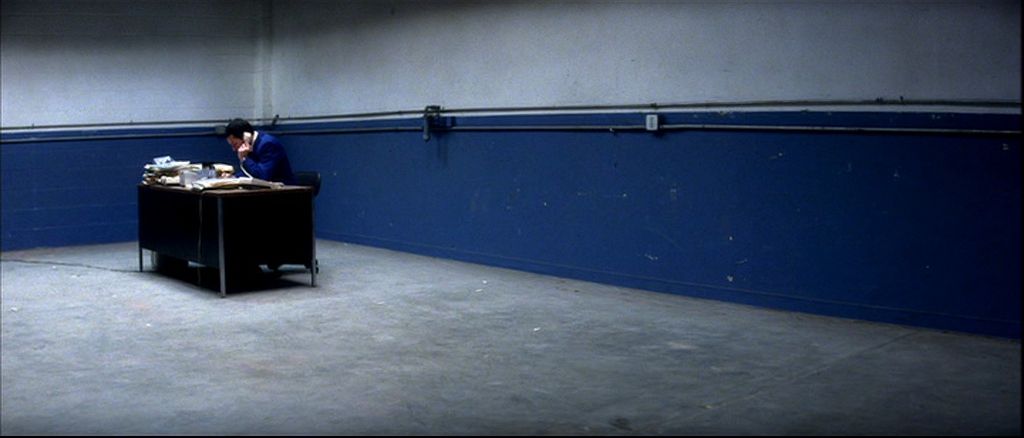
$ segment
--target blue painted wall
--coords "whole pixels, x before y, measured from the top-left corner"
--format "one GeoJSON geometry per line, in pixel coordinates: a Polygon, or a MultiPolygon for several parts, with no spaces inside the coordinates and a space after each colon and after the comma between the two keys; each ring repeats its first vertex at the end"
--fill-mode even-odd
{"type": "MultiPolygon", "coordinates": [[[[284,128],[281,134],[293,152],[295,167],[323,171],[324,186],[318,200],[318,233],[326,238],[666,292],[833,315],[1020,337],[1021,191],[1020,136],[926,135],[700,130],[659,133],[591,131],[455,131],[435,134],[428,143],[416,131],[323,135],[288,135],[284,128]]],[[[1019,117],[958,114],[703,113],[665,115],[662,123],[852,126],[891,128],[1020,129],[1019,117]]],[[[456,117],[455,127],[498,125],[642,125],[641,114],[594,116],[456,117]]],[[[390,123],[418,127],[418,120],[390,123]]],[[[363,123],[333,125],[337,127],[373,126],[363,123]]],[[[293,131],[327,126],[292,126],[293,131]]]]}
{"type": "MultiPolygon", "coordinates": [[[[276,128],[288,148],[294,168],[322,171],[323,187],[317,201],[317,230],[320,237],[657,291],[793,310],[1020,338],[1021,242],[1021,152],[1019,135],[999,135],[723,130],[674,130],[655,134],[641,131],[495,130],[436,132],[426,143],[418,131],[301,134],[307,129],[421,126],[419,119],[280,126],[276,128]]],[[[229,150],[218,137],[186,139],[88,143],[3,144],[4,249],[135,239],[133,190],[143,163],[164,152],[181,159],[230,159],[229,150]],[[82,193],[67,199],[45,175],[81,171],[82,182],[62,185],[82,193]],[[84,232],[80,237],[57,237],[65,232],[84,232]],[[62,152],[73,152],[74,160],[61,161],[62,152]],[[60,168],[40,172],[43,162],[60,168]]],[[[1020,116],[1007,115],[792,112],[665,114],[662,123],[1020,130],[1020,116]]],[[[643,124],[641,114],[455,117],[455,129],[489,126],[643,124]]]]}
{"type": "Polygon", "coordinates": [[[137,240],[137,204],[135,187],[141,180],[144,164],[151,162],[154,157],[168,155],[180,160],[216,160],[230,163],[233,155],[224,139],[206,134],[212,130],[177,130],[78,131],[58,133],[4,134],[3,140],[17,140],[32,137],[39,141],[0,144],[0,171],[2,175],[0,229],[3,251],[36,247],[75,245],[137,240]],[[143,138],[69,141],[50,141],[46,140],[95,135],[129,135],[154,136],[143,138]],[[161,132],[177,135],[173,137],[160,137],[161,132]],[[195,136],[176,136],[195,131],[195,136]]]}

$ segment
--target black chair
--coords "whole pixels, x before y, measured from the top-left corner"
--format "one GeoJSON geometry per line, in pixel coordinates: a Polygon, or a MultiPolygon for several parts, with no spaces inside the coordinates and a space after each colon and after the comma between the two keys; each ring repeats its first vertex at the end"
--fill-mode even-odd
{"type": "Polygon", "coordinates": [[[321,176],[319,172],[311,171],[298,171],[294,173],[296,181],[296,185],[312,187],[315,198],[318,194],[321,186],[321,176]]]}

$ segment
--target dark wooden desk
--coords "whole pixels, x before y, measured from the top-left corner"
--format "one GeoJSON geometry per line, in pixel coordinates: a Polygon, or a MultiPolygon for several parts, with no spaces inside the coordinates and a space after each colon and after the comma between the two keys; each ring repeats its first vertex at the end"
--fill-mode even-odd
{"type": "Polygon", "coordinates": [[[214,190],[198,192],[174,186],[151,186],[139,184],[138,188],[139,230],[139,268],[143,271],[143,249],[182,261],[187,265],[188,261],[219,270],[220,292],[222,297],[242,286],[247,275],[262,265],[300,264],[311,268],[311,286],[315,286],[317,273],[313,216],[313,191],[310,187],[288,186],[278,189],[214,190]]]}

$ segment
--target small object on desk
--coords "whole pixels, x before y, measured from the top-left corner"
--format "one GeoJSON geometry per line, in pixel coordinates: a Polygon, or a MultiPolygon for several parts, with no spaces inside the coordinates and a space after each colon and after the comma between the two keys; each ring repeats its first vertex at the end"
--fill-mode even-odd
{"type": "Polygon", "coordinates": [[[234,168],[232,165],[216,163],[213,166],[217,174],[216,177],[227,178],[231,177],[234,173],[234,168]]]}
{"type": "Polygon", "coordinates": [[[156,181],[157,184],[164,185],[181,185],[180,178],[179,176],[160,176],[156,181]]]}
{"type": "Polygon", "coordinates": [[[200,174],[194,171],[190,170],[186,170],[180,173],[180,184],[188,189],[192,184],[200,179],[200,174]]]}

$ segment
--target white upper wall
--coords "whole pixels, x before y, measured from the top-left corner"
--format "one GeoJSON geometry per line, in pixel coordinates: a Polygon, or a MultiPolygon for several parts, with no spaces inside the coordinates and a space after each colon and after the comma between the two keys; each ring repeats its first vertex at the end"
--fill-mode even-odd
{"type": "Polygon", "coordinates": [[[122,0],[96,1],[4,1],[1,8],[0,83],[2,87],[2,126],[215,119],[251,116],[262,101],[256,83],[263,70],[258,62],[262,4],[256,1],[144,1],[122,0]]]}
{"type": "Polygon", "coordinates": [[[0,126],[191,120],[316,115],[418,109],[435,103],[449,108],[568,105],[725,102],[776,100],[898,99],[1020,101],[1021,59],[1020,4],[1018,0],[882,1],[827,0],[813,1],[390,1],[228,0],[224,1],[136,0],[3,0],[0,9],[0,126]]]}
{"type": "Polygon", "coordinates": [[[1019,0],[911,1],[502,1],[370,1],[322,2],[278,0],[273,3],[272,111],[283,116],[350,113],[414,109],[437,103],[449,108],[560,105],[728,102],[774,100],[852,100],[895,99],[1020,101],[1021,59],[1019,0]]]}

